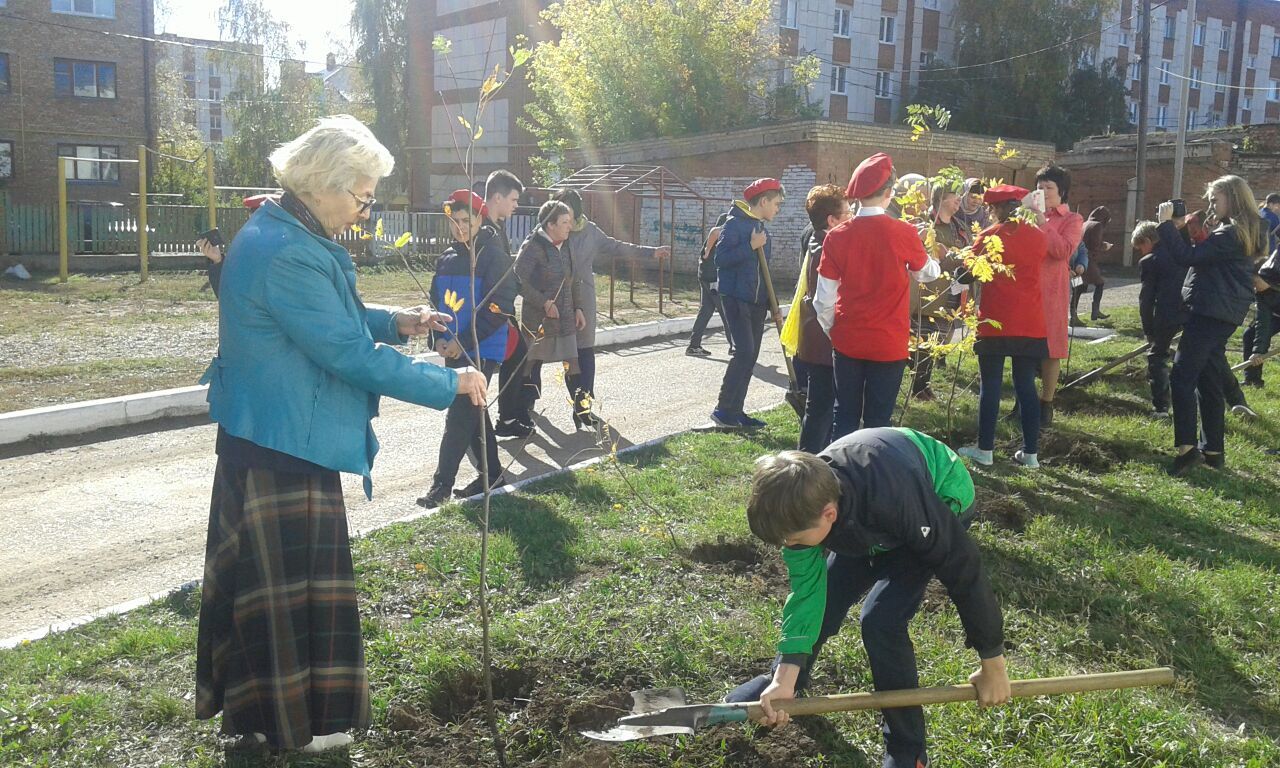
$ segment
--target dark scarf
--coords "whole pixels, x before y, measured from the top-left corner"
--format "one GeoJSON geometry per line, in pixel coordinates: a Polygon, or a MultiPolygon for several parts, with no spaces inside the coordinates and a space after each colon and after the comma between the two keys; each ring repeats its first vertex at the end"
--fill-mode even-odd
{"type": "Polygon", "coordinates": [[[332,240],[331,235],[326,232],[322,224],[300,199],[291,192],[286,191],[280,198],[279,203],[282,208],[293,216],[315,235],[327,240],[332,240]]]}

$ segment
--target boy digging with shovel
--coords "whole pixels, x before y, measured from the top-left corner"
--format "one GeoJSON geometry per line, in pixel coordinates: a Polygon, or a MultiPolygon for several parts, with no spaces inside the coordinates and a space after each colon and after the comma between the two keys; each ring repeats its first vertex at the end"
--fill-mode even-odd
{"type": "MultiPolygon", "coordinates": [[[[811,666],[823,644],[838,631],[852,605],[862,599],[861,632],[876,690],[917,688],[918,676],[908,625],[920,606],[928,583],[936,574],[957,607],[970,646],[978,652],[982,665],[970,678],[982,706],[1000,705],[1010,699],[1010,684],[1005,667],[1001,611],[967,529],[976,513],[974,486],[966,468],[951,449],[919,431],[896,428],[870,428],[842,437],[816,456],[793,450],[757,459],[746,516],[754,534],[765,542],[782,546],[792,588],[783,609],[782,636],[773,670],[737,687],[725,700],[730,702],[761,701],[765,725],[786,725],[790,715],[773,709],[772,702],[792,698],[808,685],[811,666]]],[[[928,768],[922,707],[884,709],[885,768],[928,768]]]]}

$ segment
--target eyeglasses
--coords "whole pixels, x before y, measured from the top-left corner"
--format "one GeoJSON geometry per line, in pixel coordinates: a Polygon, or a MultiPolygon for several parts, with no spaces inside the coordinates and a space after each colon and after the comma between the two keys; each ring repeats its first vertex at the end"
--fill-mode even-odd
{"type": "Polygon", "coordinates": [[[348,189],[348,193],[355,199],[359,206],[358,213],[362,214],[370,210],[377,202],[376,198],[372,196],[366,199],[360,197],[350,190],[348,189]]]}

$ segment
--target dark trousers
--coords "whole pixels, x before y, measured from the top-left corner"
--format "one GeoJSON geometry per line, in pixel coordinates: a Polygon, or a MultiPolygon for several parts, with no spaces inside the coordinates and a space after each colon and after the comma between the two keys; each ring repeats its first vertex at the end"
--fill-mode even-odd
{"type": "Polygon", "coordinates": [[[1153,407],[1156,411],[1167,411],[1170,404],[1170,383],[1168,366],[1171,355],[1170,347],[1172,339],[1179,329],[1175,327],[1166,329],[1157,329],[1150,338],[1150,348],[1146,356],[1147,362],[1147,376],[1150,387],[1153,407]]]}
{"type": "MultiPolygon", "coordinates": [[[[1036,373],[1042,358],[1021,356],[1011,356],[1013,384],[1023,432],[1023,452],[1031,454],[1038,453],[1038,444],[1040,420],[1040,402],[1035,383],[1036,373]]],[[[993,450],[1003,384],[1005,355],[999,354],[978,354],[981,383],[979,409],[978,448],[982,450],[993,450]]]]}
{"type": "Polygon", "coordinates": [[[700,308],[694,322],[689,341],[689,347],[699,347],[713,312],[719,314],[731,350],[734,346],[728,323],[726,319],[720,294],[711,288],[711,284],[705,281],[700,281],[701,293],[700,308]]]}
{"type": "MultiPolygon", "coordinates": [[[[523,380],[525,376],[524,364],[527,353],[527,348],[522,334],[517,334],[517,341],[513,352],[501,365],[499,373],[498,417],[500,422],[510,421],[521,413],[524,395],[523,380]]],[[[524,417],[527,419],[527,410],[524,417]]]]}
{"type": "MultiPolygon", "coordinates": [[[[1242,338],[1243,346],[1243,355],[1242,360],[1247,361],[1254,352],[1262,347],[1258,335],[1258,324],[1255,320],[1245,331],[1242,338]]],[[[1244,377],[1247,382],[1262,384],[1262,366],[1252,366],[1245,369],[1244,377]]],[[[1273,315],[1271,326],[1273,333],[1280,328],[1280,319],[1273,315]]],[[[1261,311],[1269,311],[1266,307],[1261,311]]]]}
{"type": "Polygon", "coordinates": [[[511,420],[526,425],[532,425],[532,413],[537,401],[540,397],[542,384],[541,375],[543,361],[530,361],[523,379],[519,382],[517,402],[511,414],[511,420]]]}
{"type": "MultiPolygon", "coordinates": [[[[904,547],[873,557],[855,557],[834,553],[828,556],[826,606],[821,629],[808,663],[801,672],[798,688],[808,683],[809,671],[826,641],[838,633],[853,605],[862,600],[860,621],[861,635],[876,690],[911,689],[919,686],[914,648],[907,627],[918,610],[933,572],[904,547]]],[[[884,768],[916,768],[917,761],[927,762],[924,715],[921,706],[882,710],[885,748],[884,768]]],[[[770,681],[772,675],[763,675],[738,687],[726,697],[726,701],[755,701],[770,681]]]]}
{"type": "Polygon", "coordinates": [[[722,299],[726,328],[736,348],[726,368],[719,394],[717,409],[729,415],[742,415],[748,389],[759,354],[768,310],[766,306],[750,303],[725,295],[722,299]]]}
{"type": "MultiPolygon", "coordinates": [[[[1089,286],[1081,284],[1072,290],[1071,314],[1072,318],[1078,318],[1078,306],[1081,298],[1089,286]]],[[[1101,284],[1093,286],[1092,311],[1091,317],[1096,318],[1101,312],[1100,306],[1102,298],[1104,286],[1101,284]]]]}
{"type": "MultiPolygon", "coordinates": [[[[463,457],[470,451],[478,466],[482,450],[487,451],[489,480],[501,475],[501,466],[496,441],[487,408],[474,406],[468,397],[459,395],[447,410],[444,432],[440,447],[436,471],[432,481],[433,488],[441,487],[452,489],[463,457]],[[485,439],[482,446],[480,426],[482,416],[485,423],[485,439]]],[[[488,382],[501,365],[496,361],[482,360],[480,369],[488,382]]],[[[462,360],[447,360],[447,367],[458,368],[467,364],[462,360]]]]}
{"type": "Polygon", "coordinates": [[[591,410],[591,404],[594,399],[594,385],[596,369],[595,347],[580,347],[578,351],[578,365],[580,370],[579,374],[565,374],[565,381],[566,388],[573,404],[572,409],[574,413],[582,413],[591,410]]]}
{"type": "MultiPolygon", "coordinates": [[[[815,454],[826,448],[831,443],[836,393],[834,367],[804,363],[807,370],[807,393],[806,404],[798,446],[800,450],[815,454]]],[[[797,360],[796,366],[798,374],[801,363],[797,360]]]]}
{"type": "Polygon", "coordinates": [[[1225,429],[1225,401],[1222,370],[1228,369],[1225,353],[1226,343],[1236,328],[1235,324],[1195,314],[1185,324],[1170,378],[1176,446],[1200,444],[1205,451],[1220,453],[1224,451],[1225,429]],[[1197,440],[1197,422],[1202,429],[1202,440],[1197,440]]]}
{"type": "MultiPolygon", "coordinates": [[[[911,366],[913,373],[910,392],[914,395],[929,389],[935,362],[934,357],[928,349],[918,349],[911,354],[911,366]]],[[[951,332],[951,322],[933,317],[926,317],[918,319],[913,317],[911,324],[912,334],[922,340],[928,340],[937,343],[948,343],[951,332]]]]}
{"type": "Polygon", "coordinates": [[[833,369],[836,398],[832,439],[837,439],[861,428],[884,427],[890,425],[907,360],[884,362],[852,358],[835,351],[833,369]]]}

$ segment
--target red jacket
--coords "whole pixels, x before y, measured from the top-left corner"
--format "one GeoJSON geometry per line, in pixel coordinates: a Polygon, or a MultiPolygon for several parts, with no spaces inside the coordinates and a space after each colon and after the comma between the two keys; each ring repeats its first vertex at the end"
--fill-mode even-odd
{"type": "Polygon", "coordinates": [[[1046,338],[1047,334],[1040,283],[1042,267],[1048,255],[1048,240],[1045,234],[1036,227],[1014,222],[1006,222],[991,226],[982,232],[974,243],[974,253],[981,253],[988,238],[998,236],[1003,245],[1003,263],[1013,268],[1012,275],[997,274],[991,282],[982,284],[978,316],[980,320],[991,320],[1000,323],[999,329],[989,323],[980,323],[976,331],[979,338],[1010,337],[1046,338]]]}

